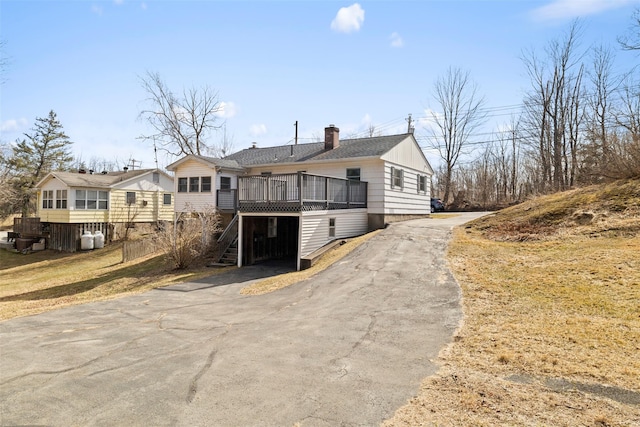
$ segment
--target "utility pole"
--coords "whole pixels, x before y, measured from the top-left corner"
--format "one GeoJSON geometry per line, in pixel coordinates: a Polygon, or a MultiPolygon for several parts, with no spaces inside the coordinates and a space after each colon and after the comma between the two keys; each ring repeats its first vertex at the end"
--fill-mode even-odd
{"type": "Polygon", "coordinates": [[[408,118],[406,119],[405,119],[408,123],[407,133],[411,133],[412,134],[414,130],[414,128],[412,125],[412,113],[408,114],[408,118]]]}

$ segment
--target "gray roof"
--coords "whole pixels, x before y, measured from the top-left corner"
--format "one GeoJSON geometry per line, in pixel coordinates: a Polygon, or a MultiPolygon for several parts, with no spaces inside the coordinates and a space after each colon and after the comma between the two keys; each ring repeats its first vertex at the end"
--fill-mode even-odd
{"type": "Polygon", "coordinates": [[[70,187],[81,187],[108,188],[116,184],[156,170],[154,169],[140,169],[138,170],[109,172],[105,174],[99,173],[58,172],[52,172],[50,175],[58,179],[70,187]]]}
{"type": "Polygon", "coordinates": [[[186,156],[167,166],[167,170],[173,171],[179,165],[190,159],[195,159],[206,163],[211,166],[220,168],[225,169],[238,170],[242,172],[243,168],[236,160],[223,159],[199,155],[191,154],[186,156]]]}
{"type": "Polygon", "coordinates": [[[411,135],[409,134],[394,135],[340,140],[337,148],[330,150],[325,150],[323,142],[260,148],[248,148],[225,157],[224,160],[234,161],[243,166],[251,166],[267,164],[279,164],[328,160],[342,160],[369,157],[380,157],[411,135]]]}
{"type": "Polygon", "coordinates": [[[226,158],[223,159],[204,156],[193,155],[196,157],[206,161],[212,164],[221,168],[230,169],[237,169],[241,170],[243,166],[240,166],[236,160],[230,160],[226,158]]]}

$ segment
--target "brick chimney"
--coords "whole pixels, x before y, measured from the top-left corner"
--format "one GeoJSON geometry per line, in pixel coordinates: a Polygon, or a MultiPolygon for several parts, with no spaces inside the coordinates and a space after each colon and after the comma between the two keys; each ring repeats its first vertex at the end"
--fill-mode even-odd
{"type": "Polygon", "coordinates": [[[336,126],[332,124],[325,128],[325,150],[331,150],[337,148],[339,145],[339,128],[335,127],[336,126]]]}

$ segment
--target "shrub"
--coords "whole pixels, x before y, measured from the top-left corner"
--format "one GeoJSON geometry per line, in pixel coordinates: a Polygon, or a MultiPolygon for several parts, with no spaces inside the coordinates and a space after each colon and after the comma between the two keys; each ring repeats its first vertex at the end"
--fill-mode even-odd
{"type": "Polygon", "coordinates": [[[220,221],[219,216],[215,210],[207,207],[204,211],[198,211],[192,210],[189,212],[181,213],[174,222],[173,226],[166,227],[160,231],[158,238],[160,246],[175,269],[183,269],[187,268],[195,262],[204,258],[211,250],[215,242],[213,236],[220,231],[220,221]]]}

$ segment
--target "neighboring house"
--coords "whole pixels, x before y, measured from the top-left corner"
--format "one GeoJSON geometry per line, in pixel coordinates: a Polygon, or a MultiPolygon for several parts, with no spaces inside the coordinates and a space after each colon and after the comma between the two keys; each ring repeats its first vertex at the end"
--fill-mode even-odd
{"type": "Polygon", "coordinates": [[[260,148],[252,147],[218,160],[197,156],[188,156],[170,165],[167,169],[175,171],[177,187],[179,177],[183,177],[182,188],[176,190],[176,208],[181,200],[180,192],[193,205],[204,203],[218,207],[221,211],[238,213],[223,236],[224,245],[230,244],[233,249],[237,240],[237,265],[242,266],[269,258],[292,257],[299,270],[303,259],[332,240],[356,236],[394,221],[426,216],[430,214],[430,188],[433,171],[412,133],[396,135],[340,140],[338,127],[330,126],[325,129],[325,142],[260,148]],[[208,177],[217,186],[204,194],[190,179],[208,177]]]}
{"type": "Polygon", "coordinates": [[[59,249],[70,245],[60,241],[58,234],[75,230],[75,234],[88,230],[92,231],[99,230],[108,236],[122,234],[125,229],[144,223],[152,224],[161,221],[171,221],[174,215],[173,178],[164,172],[157,169],[133,170],[97,173],[80,170],[76,172],[50,172],[36,186],[38,197],[38,209],[37,214],[44,228],[49,231],[50,248],[59,249]],[[66,227],[56,226],[62,224],[74,224],[66,227]]]}

